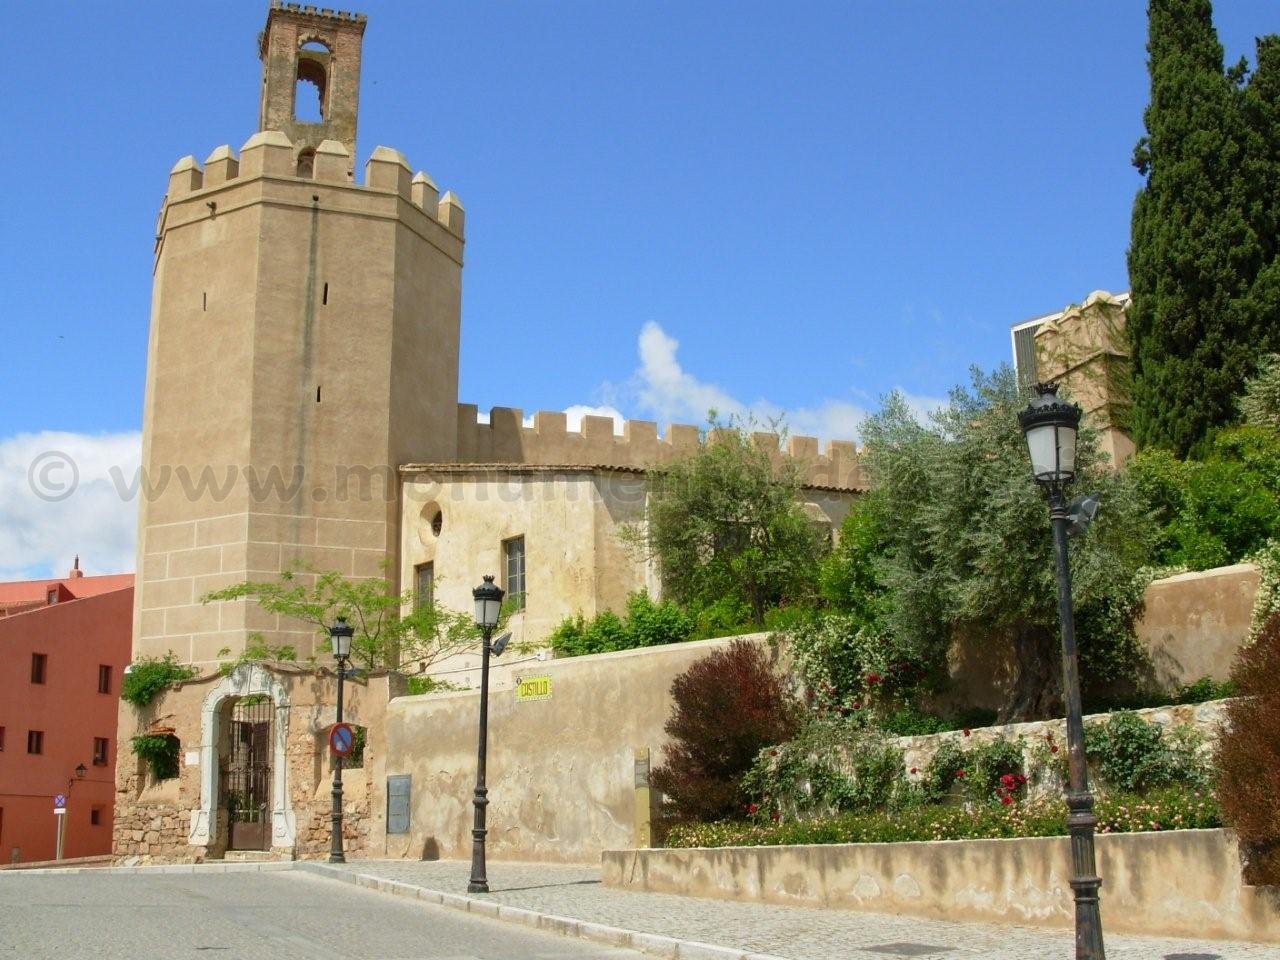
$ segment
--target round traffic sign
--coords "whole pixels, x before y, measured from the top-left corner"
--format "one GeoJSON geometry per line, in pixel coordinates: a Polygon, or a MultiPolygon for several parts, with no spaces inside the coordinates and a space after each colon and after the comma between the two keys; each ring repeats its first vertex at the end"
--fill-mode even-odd
{"type": "Polygon", "coordinates": [[[351,753],[354,746],[354,731],[351,725],[347,723],[338,723],[332,727],[329,736],[329,743],[332,752],[339,756],[345,756],[351,753]]]}

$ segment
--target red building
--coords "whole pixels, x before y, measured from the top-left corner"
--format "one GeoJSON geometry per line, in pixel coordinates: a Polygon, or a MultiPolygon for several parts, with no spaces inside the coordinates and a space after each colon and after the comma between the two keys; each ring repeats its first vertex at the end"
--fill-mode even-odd
{"type": "Polygon", "coordinates": [[[57,828],[53,797],[64,794],[63,858],[110,854],[111,850],[119,684],[131,650],[133,575],[84,577],[77,562],[68,578],[0,583],[0,863],[54,860],[57,828]]]}

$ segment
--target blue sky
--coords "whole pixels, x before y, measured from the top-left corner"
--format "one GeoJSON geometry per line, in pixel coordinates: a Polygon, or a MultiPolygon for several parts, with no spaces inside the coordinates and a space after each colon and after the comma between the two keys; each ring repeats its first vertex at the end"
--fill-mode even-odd
{"type": "MultiPolygon", "coordinates": [[[[899,387],[927,404],[978,364],[988,368],[1009,358],[1009,324],[1081,299],[1094,289],[1124,290],[1129,214],[1139,180],[1129,163],[1147,96],[1143,2],[987,3],[518,2],[368,2],[358,151],[362,162],[377,144],[392,145],[462,199],[467,211],[461,400],[542,410],[601,404],[642,419],[697,419],[708,400],[726,408],[790,412],[798,430],[847,435],[884,392],[899,387]]],[[[178,157],[241,144],[255,130],[259,73],[255,42],[266,2],[172,3],[30,5],[0,40],[6,94],[0,105],[9,175],[0,227],[0,325],[7,360],[0,418],[0,472],[15,477],[44,431],[126,444],[140,426],[154,221],[169,167],[178,157]]],[[[16,570],[59,568],[80,532],[48,520],[39,504],[13,507],[0,479],[0,530],[20,534],[16,570]]],[[[1271,0],[1218,2],[1215,18],[1230,60],[1252,52],[1254,35],[1280,29],[1280,12],[1271,0]]]]}

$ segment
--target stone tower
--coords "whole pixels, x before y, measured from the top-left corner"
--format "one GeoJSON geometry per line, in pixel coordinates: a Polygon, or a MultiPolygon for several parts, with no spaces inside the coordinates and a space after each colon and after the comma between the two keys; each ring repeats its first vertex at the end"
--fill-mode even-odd
{"type": "Polygon", "coordinates": [[[341,143],[353,158],[355,153],[362,40],[367,18],[363,15],[274,1],[269,9],[267,22],[258,40],[263,69],[258,130],[283,132],[291,141],[304,169],[311,163],[320,144],[328,138],[341,143]],[[318,98],[319,122],[299,120],[304,105],[298,101],[309,96],[318,98]],[[315,89],[309,90],[301,85],[308,84],[315,89]]]}
{"type": "Polygon", "coordinates": [[[358,577],[393,576],[397,555],[397,466],[414,459],[451,460],[457,453],[457,388],[464,210],[450,192],[442,198],[428,176],[412,172],[400,152],[378,146],[365,166],[363,184],[352,178],[364,16],[273,2],[260,43],[264,61],[261,127],[237,153],[221,145],[200,165],[191,155],[178,161],[171,173],[157,228],[145,398],[134,656],[162,656],[170,649],[183,661],[209,666],[225,647],[234,657],[254,631],[310,654],[315,636],[295,623],[281,623],[249,604],[200,603],[208,591],[247,579],[268,579],[296,563],[358,577]],[[293,90],[299,79],[318,83],[324,112],[320,123],[293,120],[293,90]]]}

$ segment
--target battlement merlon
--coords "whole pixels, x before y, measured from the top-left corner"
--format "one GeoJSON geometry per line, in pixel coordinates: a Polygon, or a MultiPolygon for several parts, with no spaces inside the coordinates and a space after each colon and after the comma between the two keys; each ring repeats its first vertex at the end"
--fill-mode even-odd
{"type": "MultiPolygon", "coordinates": [[[[520,463],[537,466],[554,465],[606,466],[643,469],[657,467],[697,451],[702,431],[693,425],[673,424],[659,437],[656,422],[633,420],[625,421],[621,435],[616,434],[611,417],[584,416],[579,431],[568,430],[566,413],[543,410],[534,414],[528,426],[520,408],[492,407],[488,423],[479,422],[476,405],[458,404],[458,461],[462,463],[520,463]]],[[[802,465],[805,486],[857,491],[868,488],[854,442],[830,441],[823,452],[816,437],[789,436],[784,451],[802,465]]],[[[774,433],[754,433],[751,441],[761,449],[780,458],[783,452],[780,438],[774,433]]]]}
{"type": "Polygon", "coordinates": [[[161,206],[162,231],[190,221],[194,217],[209,217],[227,209],[219,194],[261,178],[300,185],[298,201],[311,203],[311,186],[318,184],[343,188],[368,194],[399,197],[395,210],[413,209],[451,235],[459,245],[464,239],[464,211],[461,203],[451,191],[441,196],[438,187],[424,171],[414,174],[402,152],[383,146],[376,147],[366,164],[363,184],[350,177],[351,157],[345,145],[337,140],[325,140],[316,148],[309,171],[300,169],[294,145],[282,131],[261,131],[248,138],[237,155],[229,145],[221,145],[211,152],[202,166],[191,154],[180,159],[170,171],[167,191],[161,206]],[[166,216],[168,208],[197,198],[204,201],[184,218],[176,221],[166,216]]]}
{"type": "Polygon", "coordinates": [[[278,0],[272,0],[268,9],[267,26],[259,33],[259,49],[260,57],[265,57],[267,52],[267,38],[272,17],[287,17],[291,15],[296,19],[316,20],[327,20],[348,27],[355,26],[361,34],[367,24],[367,14],[323,8],[278,0]]]}

